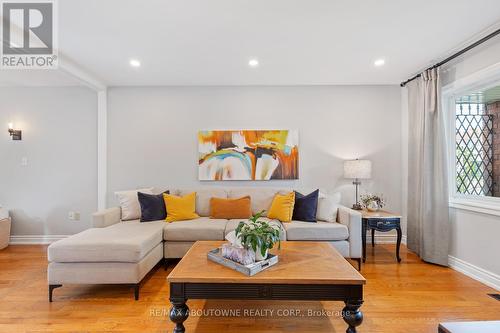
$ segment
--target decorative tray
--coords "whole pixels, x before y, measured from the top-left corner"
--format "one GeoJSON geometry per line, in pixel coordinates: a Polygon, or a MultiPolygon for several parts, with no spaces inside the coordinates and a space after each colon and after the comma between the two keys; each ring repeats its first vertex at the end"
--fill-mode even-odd
{"type": "Polygon", "coordinates": [[[247,265],[243,265],[239,263],[223,257],[221,253],[221,249],[217,248],[208,252],[207,256],[209,260],[213,261],[227,267],[242,273],[248,276],[252,276],[278,263],[278,255],[269,254],[267,259],[260,261],[247,265]]]}

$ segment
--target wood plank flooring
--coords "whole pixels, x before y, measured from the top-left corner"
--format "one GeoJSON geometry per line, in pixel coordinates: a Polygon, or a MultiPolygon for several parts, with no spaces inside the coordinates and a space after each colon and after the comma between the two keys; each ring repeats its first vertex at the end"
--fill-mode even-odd
{"type": "MultiPolygon", "coordinates": [[[[54,303],[48,303],[47,298],[46,265],[46,246],[28,246],[16,245],[0,251],[0,332],[157,332],[165,333],[172,332],[173,326],[168,319],[169,304],[166,277],[173,266],[167,271],[158,265],[142,284],[140,301],[134,301],[132,289],[124,286],[64,286],[54,291],[54,303]]],[[[399,265],[394,259],[394,245],[377,245],[374,250],[368,246],[368,259],[361,272],[367,279],[365,290],[365,302],[361,309],[366,317],[358,331],[364,333],[419,332],[437,332],[438,323],[445,321],[476,320],[500,320],[500,302],[486,295],[494,290],[453,270],[424,263],[403,247],[402,254],[403,262],[399,265]]],[[[339,313],[343,306],[340,302],[267,302],[211,301],[188,301],[192,314],[185,324],[188,332],[345,332],[346,327],[339,313]]]]}

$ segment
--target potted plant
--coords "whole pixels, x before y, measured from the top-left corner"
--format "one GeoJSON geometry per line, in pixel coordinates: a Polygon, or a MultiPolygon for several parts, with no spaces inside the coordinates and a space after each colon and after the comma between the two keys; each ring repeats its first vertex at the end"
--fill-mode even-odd
{"type": "Polygon", "coordinates": [[[382,208],[385,204],[383,197],[375,194],[363,194],[365,195],[361,195],[361,201],[363,205],[367,210],[372,211],[377,211],[382,208]]]}
{"type": "Polygon", "coordinates": [[[273,248],[274,244],[278,242],[278,248],[280,248],[280,229],[270,225],[268,222],[259,220],[261,218],[265,211],[262,211],[252,216],[247,222],[241,221],[235,231],[236,236],[240,239],[243,246],[248,249],[252,249],[255,253],[256,261],[265,260],[268,255],[268,251],[273,248]]]}

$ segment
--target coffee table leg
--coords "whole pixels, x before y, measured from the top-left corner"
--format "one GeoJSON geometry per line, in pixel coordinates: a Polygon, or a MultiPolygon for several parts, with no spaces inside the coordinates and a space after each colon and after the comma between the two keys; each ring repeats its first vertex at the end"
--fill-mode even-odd
{"type": "Polygon", "coordinates": [[[172,306],[170,310],[169,316],[171,321],[175,323],[176,325],[173,332],[176,333],[185,333],[185,328],[183,322],[188,318],[189,314],[189,309],[186,304],[186,300],[171,299],[172,306]]]}
{"type": "Polygon", "coordinates": [[[362,323],[363,319],[363,314],[359,309],[364,301],[361,300],[349,300],[345,301],[346,305],[342,312],[342,316],[344,320],[349,326],[345,333],[357,333],[356,327],[362,323]]]}

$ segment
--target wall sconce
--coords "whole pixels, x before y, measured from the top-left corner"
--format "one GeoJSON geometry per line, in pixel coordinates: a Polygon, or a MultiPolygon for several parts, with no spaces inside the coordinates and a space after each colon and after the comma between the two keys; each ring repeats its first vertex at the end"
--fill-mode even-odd
{"type": "Polygon", "coordinates": [[[12,140],[22,140],[22,131],[20,130],[15,130],[14,127],[13,123],[9,123],[8,126],[9,127],[8,130],[9,133],[12,138],[12,140]]]}

